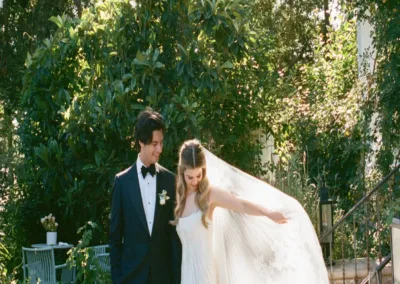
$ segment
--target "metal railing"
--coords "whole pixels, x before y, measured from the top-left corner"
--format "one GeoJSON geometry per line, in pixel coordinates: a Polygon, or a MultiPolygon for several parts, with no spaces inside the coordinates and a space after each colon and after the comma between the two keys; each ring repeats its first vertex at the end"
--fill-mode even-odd
{"type": "Polygon", "coordinates": [[[333,233],[333,244],[330,245],[330,252],[329,265],[328,269],[331,273],[331,280],[334,270],[337,275],[339,270],[344,283],[348,280],[354,280],[354,283],[368,283],[375,277],[379,277],[375,283],[382,283],[382,272],[384,268],[391,260],[390,249],[390,228],[386,219],[390,219],[390,209],[394,201],[398,197],[400,190],[400,163],[370,191],[366,194],[342,217],[333,225],[331,229],[325,231],[320,238],[320,243],[333,233]],[[387,256],[383,259],[383,255],[387,256]]]}
{"type": "Polygon", "coordinates": [[[371,282],[376,277],[375,281],[378,284],[384,283],[382,281],[383,277],[382,276],[382,271],[391,260],[392,259],[391,254],[391,253],[390,254],[386,256],[384,260],[377,266],[374,272],[362,280],[361,284],[366,284],[371,282]]]}

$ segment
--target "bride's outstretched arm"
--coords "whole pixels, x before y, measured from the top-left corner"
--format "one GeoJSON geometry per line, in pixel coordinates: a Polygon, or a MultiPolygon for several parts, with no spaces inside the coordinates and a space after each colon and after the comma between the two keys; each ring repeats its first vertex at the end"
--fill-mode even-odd
{"type": "Polygon", "coordinates": [[[210,206],[216,206],[242,213],[258,216],[265,216],[269,218],[273,221],[280,224],[286,223],[287,221],[286,217],[282,213],[278,212],[274,212],[262,206],[257,204],[240,198],[226,191],[221,190],[217,188],[210,188],[210,206]]]}

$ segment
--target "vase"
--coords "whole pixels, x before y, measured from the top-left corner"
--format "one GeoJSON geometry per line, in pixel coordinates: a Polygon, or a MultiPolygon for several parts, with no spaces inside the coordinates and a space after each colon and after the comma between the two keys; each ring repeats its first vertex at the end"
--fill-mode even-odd
{"type": "Polygon", "coordinates": [[[49,245],[56,245],[57,243],[57,232],[47,232],[46,237],[46,244],[49,245]]]}

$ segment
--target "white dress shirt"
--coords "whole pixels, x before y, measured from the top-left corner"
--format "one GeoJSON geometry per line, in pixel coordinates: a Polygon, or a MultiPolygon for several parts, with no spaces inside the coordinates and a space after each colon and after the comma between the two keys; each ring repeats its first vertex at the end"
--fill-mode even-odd
{"type": "MultiPolygon", "coordinates": [[[[140,190],[145,214],[149,231],[151,236],[154,221],[156,201],[156,187],[157,175],[152,176],[148,172],[144,179],[141,170],[144,165],[138,156],[136,166],[137,164],[137,170],[140,190]]],[[[157,166],[156,168],[156,174],[157,172],[157,166]]]]}

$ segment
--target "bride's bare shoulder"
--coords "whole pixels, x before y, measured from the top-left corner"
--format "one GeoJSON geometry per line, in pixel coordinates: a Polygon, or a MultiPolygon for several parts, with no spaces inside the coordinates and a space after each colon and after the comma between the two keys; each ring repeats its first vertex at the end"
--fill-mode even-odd
{"type": "Polygon", "coordinates": [[[210,193],[215,194],[213,193],[217,193],[223,191],[222,189],[214,185],[209,185],[209,189],[210,193]]]}
{"type": "Polygon", "coordinates": [[[218,187],[210,184],[209,189],[210,194],[209,194],[211,202],[219,199],[227,194],[227,192],[221,188],[218,187]]]}

